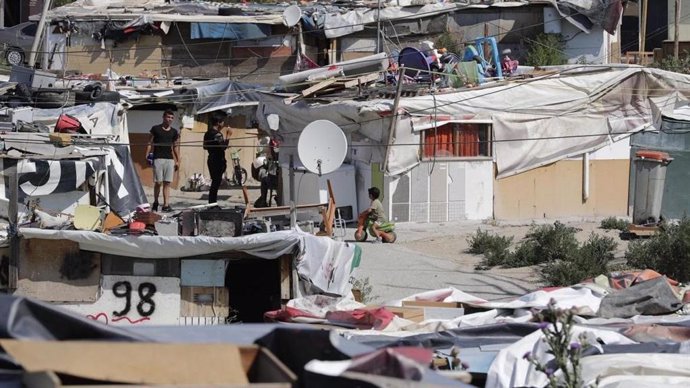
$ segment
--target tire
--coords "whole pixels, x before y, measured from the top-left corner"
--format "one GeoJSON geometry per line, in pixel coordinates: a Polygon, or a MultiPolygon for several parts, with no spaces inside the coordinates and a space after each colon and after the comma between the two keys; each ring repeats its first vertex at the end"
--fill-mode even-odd
{"type": "Polygon", "coordinates": [[[5,50],[5,59],[9,65],[17,66],[21,66],[24,62],[25,55],[23,51],[19,48],[14,47],[10,47],[5,50]]]}
{"type": "Polygon", "coordinates": [[[75,103],[75,94],[69,90],[53,89],[42,89],[34,93],[33,100],[36,108],[51,109],[73,106],[75,103]]]}
{"type": "Polygon", "coordinates": [[[355,231],[354,237],[356,242],[363,242],[367,240],[368,236],[368,234],[366,230],[363,230],[361,234],[358,236],[357,232],[355,231]]]}
{"type": "Polygon", "coordinates": [[[244,167],[239,170],[235,168],[234,173],[232,177],[232,183],[237,186],[242,186],[246,183],[247,179],[248,176],[247,171],[244,167]]]}
{"type": "Polygon", "coordinates": [[[395,243],[396,240],[397,242],[397,234],[393,231],[389,232],[386,232],[393,237],[392,238],[391,240],[385,240],[382,242],[389,243],[395,243]]]}

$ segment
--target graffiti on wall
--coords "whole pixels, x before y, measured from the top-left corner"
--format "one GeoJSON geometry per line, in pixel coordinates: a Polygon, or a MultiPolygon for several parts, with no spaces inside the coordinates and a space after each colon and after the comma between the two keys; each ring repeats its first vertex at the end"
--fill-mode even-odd
{"type": "Polygon", "coordinates": [[[125,325],[132,324],[178,324],[180,312],[180,278],[166,277],[131,276],[104,275],[102,279],[101,294],[98,300],[94,304],[69,305],[70,309],[80,312],[87,318],[109,324],[125,325]]]}

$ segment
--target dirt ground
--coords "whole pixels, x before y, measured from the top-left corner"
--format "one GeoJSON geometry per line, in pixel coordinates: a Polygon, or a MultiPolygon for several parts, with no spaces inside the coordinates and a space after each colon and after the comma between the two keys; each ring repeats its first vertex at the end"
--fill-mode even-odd
{"type": "MultiPolygon", "coordinates": [[[[367,279],[372,288],[370,300],[381,303],[398,300],[410,295],[428,290],[451,287],[488,300],[500,300],[511,299],[528,293],[543,286],[540,282],[535,267],[510,268],[494,267],[487,270],[475,270],[475,266],[482,260],[482,256],[466,253],[469,247],[468,238],[479,229],[503,236],[513,236],[512,251],[533,225],[529,220],[521,223],[481,222],[467,222],[436,224],[399,224],[397,231],[399,240],[394,244],[380,244],[362,243],[363,259],[357,277],[367,279]]],[[[576,236],[579,242],[585,242],[591,233],[612,237],[617,244],[616,261],[622,261],[629,241],[620,239],[618,231],[599,229],[600,219],[560,221],[564,224],[578,229],[576,236]]],[[[537,224],[553,224],[554,220],[539,220],[537,224]]]]}

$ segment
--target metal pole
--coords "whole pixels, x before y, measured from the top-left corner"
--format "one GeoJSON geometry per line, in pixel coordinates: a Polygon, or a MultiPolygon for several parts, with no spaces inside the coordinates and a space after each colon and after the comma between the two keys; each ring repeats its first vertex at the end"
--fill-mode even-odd
{"type": "Polygon", "coordinates": [[[297,224],[296,214],[295,183],[294,160],[294,156],[290,154],[289,159],[289,181],[290,189],[289,187],[290,215],[290,224],[291,228],[295,228],[297,224]]]}
{"type": "MultiPolygon", "coordinates": [[[[20,241],[18,233],[18,183],[17,166],[15,166],[8,171],[9,178],[8,209],[9,230],[10,244],[10,252],[8,274],[8,289],[10,293],[17,289],[18,273],[18,267],[20,251],[20,241]]],[[[17,165],[20,163],[17,159],[17,165]]]]}
{"type": "Polygon", "coordinates": [[[675,0],[675,9],[674,32],[674,57],[677,61],[679,58],[679,29],[681,9],[681,0],[675,0]]]}
{"type": "Polygon", "coordinates": [[[380,51],[381,45],[380,46],[381,30],[380,10],[381,8],[381,0],[378,0],[376,17],[377,21],[377,30],[376,51],[377,55],[380,51]]]}
{"type": "Polygon", "coordinates": [[[0,0],[0,28],[4,28],[5,27],[4,22],[4,7],[5,3],[4,0],[0,0]]]}
{"type": "Polygon", "coordinates": [[[36,56],[38,51],[43,34],[44,29],[46,22],[47,14],[50,8],[51,0],[44,0],[43,9],[41,14],[41,18],[38,24],[36,34],[31,49],[29,56],[28,64],[31,68],[35,67],[36,56]]]}
{"type": "Polygon", "coordinates": [[[639,39],[640,39],[639,45],[640,57],[640,64],[644,64],[642,59],[644,56],[646,41],[647,14],[648,5],[647,0],[641,0],[640,3],[641,10],[640,15],[640,35],[639,39]]]}
{"type": "Polygon", "coordinates": [[[384,162],[381,170],[385,173],[387,168],[393,141],[395,140],[395,132],[397,120],[398,117],[397,112],[399,104],[400,97],[402,92],[402,87],[404,75],[405,68],[404,66],[399,68],[397,84],[395,100],[394,101],[392,114],[391,121],[389,128],[389,133],[384,162]]]}

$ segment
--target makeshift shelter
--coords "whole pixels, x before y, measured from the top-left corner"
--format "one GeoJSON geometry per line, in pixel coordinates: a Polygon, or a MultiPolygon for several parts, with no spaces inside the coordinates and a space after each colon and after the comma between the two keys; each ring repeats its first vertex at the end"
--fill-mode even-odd
{"type": "MultiPolygon", "coordinates": [[[[399,98],[397,112],[392,112],[396,99],[371,97],[354,101],[333,97],[285,104],[282,96],[266,96],[257,107],[257,119],[262,127],[268,128],[266,117],[272,113],[280,116],[278,133],[287,145],[296,144],[300,132],[309,122],[327,118],[340,126],[348,137],[350,148],[347,159],[357,167],[360,209],[366,205],[366,188],[377,182],[384,186],[386,212],[391,219],[401,221],[442,221],[463,219],[556,217],[621,215],[627,212],[627,189],[629,162],[629,135],[649,128],[652,118],[652,102],[675,101],[677,97],[685,98],[690,76],[656,69],[625,66],[578,66],[553,69],[541,76],[468,89],[430,91],[427,95],[399,98]],[[549,187],[574,188],[554,200],[549,187]],[[548,174],[520,181],[538,167],[548,174]],[[585,163],[569,159],[584,156],[585,163]],[[378,176],[381,166],[387,179],[378,176]],[[519,188],[534,187],[528,191],[519,188]]],[[[281,160],[287,160],[294,151],[288,148],[281,153],[281,160]]]]}

